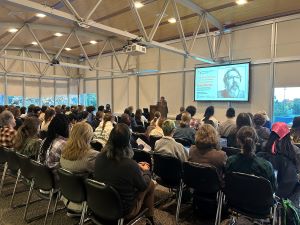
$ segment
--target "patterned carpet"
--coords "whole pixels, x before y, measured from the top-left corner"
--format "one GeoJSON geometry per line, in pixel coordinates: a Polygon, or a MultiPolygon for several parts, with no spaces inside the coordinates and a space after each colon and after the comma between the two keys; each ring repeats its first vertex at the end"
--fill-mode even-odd
{"type": "MultiPolygon", "coordinates": [[[[23,225],[27,224],[23,219],[24,207],[12,209],[9,207],[11,196],[4,196],[12,192],[13,188],[13,185],[5,185],[2,193],[0,199],[0,225],[23,225]]],[[[155,210],[155,220],[164,225],[175,225],[175,219],[176,203],[173,199],[173,201],[168,201],[164,203],[159,205],[155,210]]],[[[194,214],[191,205],[187,204],[183,204],[181,210],[179,223],[183,225],[207,225],[214,224],[214,218],[208,219],[204,219],[194,214]]],[[[79,221],[73,218],[69,218],[66,214],[66,210],[61,210],[56,213],[53,224],[58,225],[71,225],[75,224],[79,221]]],[[[45,213],[47,206],[47,201],[42,201],[30,205],[28,212],[28,217],[30,218],[45,213]]],[[[16,194],[14,204],[17,205],[26,201],[27,195],[27,191],[20,193],[16,194]]],[[[168,193],[162,187],[158,186],[156,192],[156,198],[159,199],[166,196],[168,193]]],[[[39,225],[44,223],[43,218],[30,223],[28,224],[32,225],[39,225]]],[[[21,191],[26,189],[24,185],[19,185],[16,191],[21,191]]],[[[6,183],[14,180],[11,179],[6,179],[6,183]]],[[[142,221],[137,224],[139,225],[146,224],[142,221]]],[[[50,224],[51,214],[48,220],[48,224],[50,224]]],[[[60,202],[59,207],[64,206],[60,202]]],[[[33,200],[38,198],[34,195],[33,200]]],[[[85,224],[93,224],[89,222],[85,224]]]]}

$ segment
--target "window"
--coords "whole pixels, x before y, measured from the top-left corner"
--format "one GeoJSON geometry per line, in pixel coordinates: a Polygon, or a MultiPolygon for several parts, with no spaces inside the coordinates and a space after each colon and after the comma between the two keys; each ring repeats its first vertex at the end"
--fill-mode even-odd
{"type": "Polygon", "coordinates": [[[70,105],[78,105],[79,104],[78,99],[78,95],[69,95],[70,105]]]}
{"type": "Polygon", "coordinates": [[[55,105],[54,102],[54,98],[52,97],[43,97],[41,100],[42,105],[48,106],[55,105]]]}
{"type": "Polygon", "coordinates": [[[4,105],[5,100],[4,99],[4,95],[2,94],[0,94],[0,105],[4,105]]]}
{"type": "Polygon", "coordinates": [[[96,93],[87,93],[86,96],[86,106],[94,106],[96,109],[97,105],[97,97],[96,93]]]}
{"type": "Polygon", "coordinates": [[[25,100],[25,106],[28,107],[28,106],[34,104],[32,105],[38,106],[39,104],[39,98],[30,97],[26,97],[25,100]]]}
{"type": "Polygon", "coordinates": [[[290,125],[291,125],[294,117],[300,115],[300,87],[284,87],[280,88],[275,88],[274,91],[274,110],[273,121],[276,122],[284,122],[290,125]]]}
{"type": "Polygon", "coordinates": [[[21,106],[23,106],[23,97],[21,96],[8,96],[8,105],[21,106]]]}
{"type": "Polygon", "coordinates": [[[68,100],[67,96],[56,96],[55,99],[55,105],[68,105],[68,100]]]}

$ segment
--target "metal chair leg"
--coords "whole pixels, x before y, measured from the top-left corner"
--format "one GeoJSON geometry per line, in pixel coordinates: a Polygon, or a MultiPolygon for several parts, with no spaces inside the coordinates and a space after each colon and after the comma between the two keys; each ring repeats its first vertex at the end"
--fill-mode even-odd
{"type": "Polygon", "coordinates": [[[46,225],[49,212],[51,203],[52,202],[53,194],[53,190],[52,188],[49,194],[49,201],[46,213],[44,223],[44,225],[46,225]]]}
{"type": "Polygon", "coordinates": [[[61,195],[60,191],[57,195],[54,206],[53,210],[53,214],[51,220],[51,225],[53,224],[53,222],[55,214],[57,207],[58,199],[59,201],[61,195]]]}
{"type": "Polygon", "coordinates": [[[5,178],[8,167],[8,163],[6,162],[4,165],[4,169],[2,175],[0,186],[0,196],[2,191],[5,178]]]}
{"type": "Polygon", "coordinates": [[[21,174],[21,170],[19,169],[18,171],[16,180],[12,195],[12,197],[10,203],[10,207],[13,208],[13,202],[16,190],[17,185],[21,174]]]}
{"type": "Polygon", "coordinates": [[[83,225],[84,222],[87,209],[87,202],[83,202],[83,204],[82,202],[83,206],[80,220],[79,225],[83,225]]]}
{"type": "Polygon", "coordinates": [[[272,225],[276,225],[277,220],[276,216],[277,218],[277,205],[276,203],[273,209],[274,210],[273,214],[273,218],[272,225]]]}
{"type": "Polygon", "coordinates": [[[122,218],[118,220],[118,225],[123,225],[124,221],[124,219],[122,218]]]}
{"type": "Polygon", "coordinates": [[[182,196],[183,188],[183,182],[182,180],[180,181],[179,194],[177,203],[176,214],[175,221],[176,219],[176,224],[178,224],[179,214],[182,196]]]}
{"type": "Polygon", "coordinates": [[[221,223],[222,210],[223,202],[223,197],[224,195],[222,191],[220,191],[220,204],[219,209],[219,213],[218,217],[219,215],[218,221],[218,225],[221,223]]]}
{"type": "Polygon", "coordinates": [[[34,184],[34,180],[32,180],[28,196],[26,203],[26,205],[23,218],[26,222],[27,220],[27,213],[29,205],[30,200],[33,192],[34,184]]]}
{"type": "Polygon", "coordinates": [[[220,203],[220,199],[221,195],[220,191],[218,192],[217,193],[217,208],[215,220],[215,225],[218,225],[219,217],[219,213],[220,203]]]}

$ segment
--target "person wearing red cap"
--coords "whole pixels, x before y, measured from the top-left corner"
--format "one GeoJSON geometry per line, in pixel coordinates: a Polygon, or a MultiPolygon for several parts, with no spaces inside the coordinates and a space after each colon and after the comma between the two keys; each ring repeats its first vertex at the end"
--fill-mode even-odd
{"type": "Polygon", "coordinates": [[[276,193],[279,197],[286,198],[292,198],[293,194],[297,191],[298,185],[298,177],[297,175],[300,171],[299,148],[292,144],[290,134],[289,128],[286,123],[281,122],[277,122],[272,125],[272,131],[268,140],[263,150],[264,152],[259,153],[258,155],[266,159],[272,163],[274,169],[278,171],[277,176],[278,188],[276,193]]]}

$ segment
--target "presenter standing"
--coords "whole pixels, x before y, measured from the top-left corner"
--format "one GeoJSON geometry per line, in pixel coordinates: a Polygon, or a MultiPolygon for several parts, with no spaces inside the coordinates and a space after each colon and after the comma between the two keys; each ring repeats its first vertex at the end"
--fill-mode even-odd
{"type": "Polygon", "coordinates": [[[157,105],[157,109],[161,114],[162,119],[167,119],[168,110],[167,101],[166,102],[165,97],[161,96],[160,101],[158,101],[157,105]]]}

